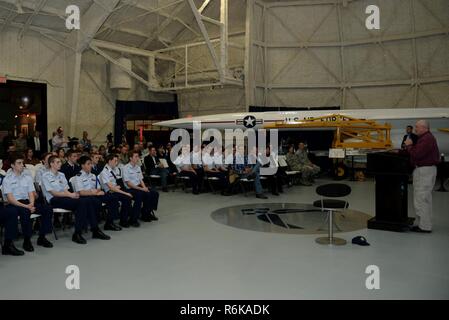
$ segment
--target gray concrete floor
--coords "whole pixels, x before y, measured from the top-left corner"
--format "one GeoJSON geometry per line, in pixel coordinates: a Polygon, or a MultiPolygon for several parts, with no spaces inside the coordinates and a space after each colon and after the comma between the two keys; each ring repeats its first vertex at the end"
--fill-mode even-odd
{"type": "MultiPolygon", "coordinates": [[[[225,197],[209,194],[195,196],[180,191],[161,195],[160,222],[147,224],[141,228],[113,234],[113,240],[105,242],[90,240],[87,246],[80,246],[71,242],[69,233],[63,234],[53,249],[36,248],[35,252],[19,258],[0,256],[0,299],[291,299],[449,299],[449,193],[434,193],[434,231],[431,235],[364,230],[338,235],[350,241],[355,235],[364,235],[371,244],[370,248],[351,245],[340,247],[326,247],[315,244],[315,235],[276,234],[242,230],[219,224],[210,217],[211,212],[221,207],[248,203],[273,202],[274,197],[264,200],[244,196],[225,197]],[[80,290],[68,291],[65,286],[67,265],[77,265],[80,270],[80,290]],[[380,290],[367,290],[365,285],[367,265],[377,265],[380,269],[380,290]]],[[[349,198],[351,208],[374,215],[374,184],[370,182],[350,182],[353,192],[349,198]]],[[[293,187],[275,201],[309,203],[316,199],[314,187],[293,187]]],[[[414,214],[410,201],[410,215],[414,214]]]]}

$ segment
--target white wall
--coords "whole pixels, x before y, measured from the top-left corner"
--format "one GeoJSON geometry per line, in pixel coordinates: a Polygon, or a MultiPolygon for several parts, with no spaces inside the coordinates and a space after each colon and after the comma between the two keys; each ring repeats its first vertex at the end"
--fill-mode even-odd
{"type": "Polygon", "coordinates": [[[448,0],[352,0],[346,5],[323,1],[318,4],[311,2],[255,2],[253,8],[254,13],[251,55],[253,76],[250,89],[250,104],[272,106],[304,106],[308,107],[339,106],[346,108],[443,107],[449,106],[449,19],[448,0]],[[366,30],[365,21],[368,16],[364,10],[370,5],[377,5],[380,9],[381,30],[366,30]],[[372,39],[378,39],[381,43],[375,43],[372,39]]]}
{"type": "MultiPolygon", "coordinates": [[[[46,38],[32,31],[27,32],[22,40],[18,42],[18,30],[7,28],[0,33],[0,75],[7,75],[10,80],[31,81],[47,83],[48,137],[59,126],[63,126],[69,132],[72,114],[69,102],[72,100],[73,74],[74,52],[52,40],[46,38]]],[[[174,100],[172,95],[151,93],[137,81],[133,81],[133,88],[129,90],[111,90],[109,86],[109,63],[103,58],[88,50],[82,56],[79,93],[79,103],[78,110],[74,115],[76,119],[74,131],[75,136],[81,137],[84,130],[88,131],[91,139],[97,144],[104,143],[107,134],[113,131],[116,99],[125,100],[156,101],[165,102],[174,100]]]]}
{"type": "Polygon", "coordinates": [[[55,128],[60,125],[67,127],[69,120],[67,116],[65,97],[65,49],[58,44],[41,36],[29,33],[24,36],[22,41],[18,41],[18,31],[14,29],[5,29],[0,34],[0,74],[7,75],[9,79],[23,81],[34,81],[43,83],[47,83],[47,95],[48,133],[50,137],[55,128]]]}

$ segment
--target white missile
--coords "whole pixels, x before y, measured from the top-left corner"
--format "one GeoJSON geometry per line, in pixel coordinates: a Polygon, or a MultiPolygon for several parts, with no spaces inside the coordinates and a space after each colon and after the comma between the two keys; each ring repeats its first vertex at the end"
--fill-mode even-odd
{"type": "Polygon", "coordinates": [[[436,136],[441,152],[449,156],[449,133],[441,131],[449,128],[449,108],[396,109],[393,108],[389,109],[369,109],[301,111],[258,112],[234,113],[211,115],[187,118],[161,122],[156,124],[157,126],[175,128],[192,129],[195,122],[200,123],[202,129],[207,129],[214,128],[219,130],[226,129],[259,129],[271,124],[282,123],[293,123],[312,118],[331,116],[337,114],[358,119],[373,120],[379,123],[388,123],[392,126],[391,137],[395,147],[399,148],[407,126],[414,125],[417,120],[424,119],[430,123],[432,133],[436,136]]]}

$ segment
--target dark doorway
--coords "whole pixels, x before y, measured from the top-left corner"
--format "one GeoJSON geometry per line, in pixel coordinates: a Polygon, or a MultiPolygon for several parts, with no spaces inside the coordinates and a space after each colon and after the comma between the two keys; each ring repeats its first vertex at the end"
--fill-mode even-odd
{"type": "Polygon", "coordinates": [[[168,143],[171,131],[166,128],[155,127],[154,124],[161,121],[172,120],[178,118],[178,108],[177,101],[166,103],[149,102],[139,101],[116,101],[116,108],[114,140],[116,145],[126,142],[131,145],[140,142],[153,142],[155,145],[168,143]]]}
{"type": "Polygon", "coordinates": [[[16,138],[21,132],[26,137],[31,139],[38,130],[41,134],[41,148],[44,153],[48,149],[47,142],[47,85],[39,83],[16,81],[9,80],[5,83],[0,83],[0,140],[2,143],[0,150],[0,157],[4,157],[7,146],[3,142],[9,131],[16,138]]]}

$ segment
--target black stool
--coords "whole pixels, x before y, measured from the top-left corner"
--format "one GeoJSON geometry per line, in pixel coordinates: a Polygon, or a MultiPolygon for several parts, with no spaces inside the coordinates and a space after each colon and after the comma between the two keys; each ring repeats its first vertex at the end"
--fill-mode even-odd
{"type": "Polygon", "coordinates": [[[316,239],[317,243],[325,245],[346,245],[346,240],[339,238],[333,237],[333,225],[334,227],[333,216],[335,211],[341,211],[349,207],[349,203],[346,201],[334,199],[326,199],[323,197],[335,198],[339,198],[344,197],[350,194],[352,190],[348,185],[342,184],[329,184],[320,186],[316,190],[317,194],[321,196],[321,199],[314,202],[312,206],[328,211],[327,219],[328,221],[328,237],[321,237],[316,239]]]}

